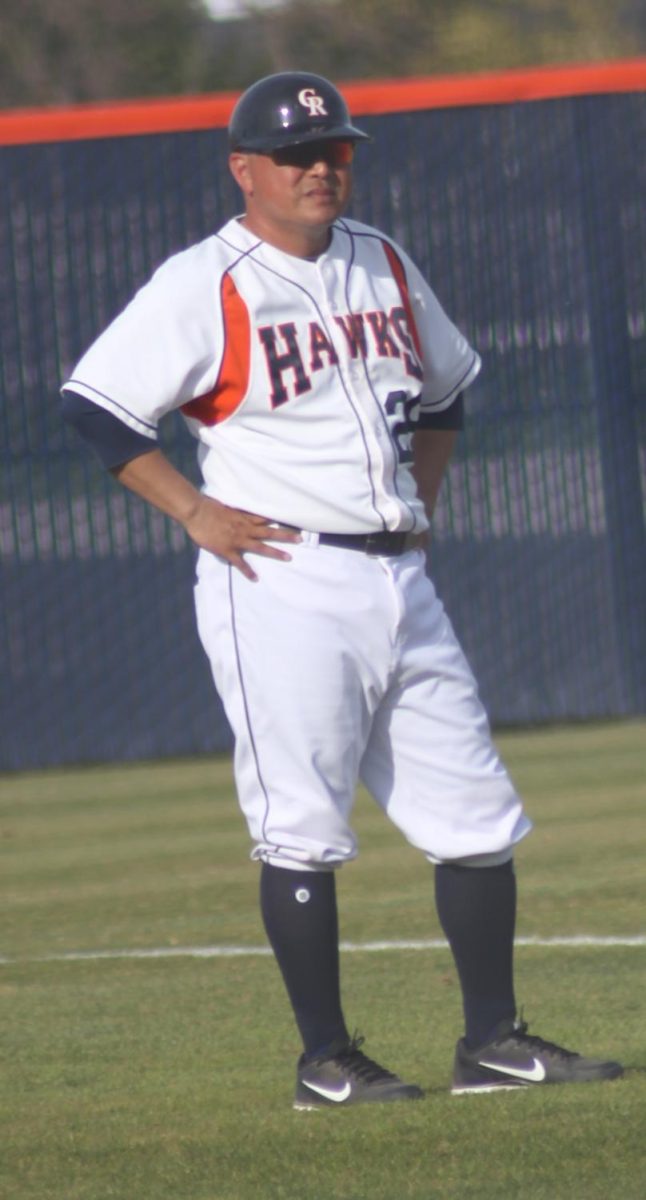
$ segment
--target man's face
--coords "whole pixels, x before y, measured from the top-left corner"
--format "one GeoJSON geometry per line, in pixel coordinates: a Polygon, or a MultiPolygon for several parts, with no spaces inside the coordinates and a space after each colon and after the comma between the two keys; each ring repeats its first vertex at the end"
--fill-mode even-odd
{"type": "Polygon", "coordinates": [[[269,242],[290,253],[300,254],[323,248],[327,244],[329,227],[345,208],[351,196],[353,142],[331,140],[290,147],[267,154],[235,152],[230,156],[231,170],[245,197],[248,227],[269,242]]]}

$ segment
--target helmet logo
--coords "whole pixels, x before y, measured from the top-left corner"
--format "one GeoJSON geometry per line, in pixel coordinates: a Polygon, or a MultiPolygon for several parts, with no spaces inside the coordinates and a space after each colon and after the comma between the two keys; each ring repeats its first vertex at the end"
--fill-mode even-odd
{"type": "Polygon", "coordinates": [[[328,116],[325,106],[324,98],[317,93],[314,88],[303,88],[298,95],[298,99],[299,103],[308,109],[310,117],[320,116],[328,116]]]}

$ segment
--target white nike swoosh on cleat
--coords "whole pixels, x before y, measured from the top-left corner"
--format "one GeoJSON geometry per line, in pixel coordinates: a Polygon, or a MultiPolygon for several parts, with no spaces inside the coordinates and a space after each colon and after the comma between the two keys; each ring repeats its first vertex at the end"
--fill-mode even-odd
{"type": "Polygon", "coordinates": [[[346,1100],[351,1094],[351,1085],[348,1081],[340,1090],[333,1090],[317,1084],[302,1080],[303,1085],[328,1100],[335,1103],[340,1103],[346,1100]]]}
{"type": "Polygon", "coordinates": [[[503,1074],[531,1082],[542,1082],[546,1076],[546,1070],[542,1063],[534,1057],[532,1067],[528,1069],[524,1068],[479,1060],[478,1065],[485,1068],[503,1073],[503,1074]]]}

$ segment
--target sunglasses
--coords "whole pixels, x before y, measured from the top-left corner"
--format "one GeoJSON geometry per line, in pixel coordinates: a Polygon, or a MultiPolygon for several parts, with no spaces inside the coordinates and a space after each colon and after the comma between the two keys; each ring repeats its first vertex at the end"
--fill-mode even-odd
{"type": "Polygon", "coordinates": [[[336,140],[322,140],[310,143],[300,144],[285,147],[272,151],[269,155],[276,166],[288,166],[306,169],[318,162],[322,161],[334,168],[346,167],[352,162],[354,155],[354,143],[350,141],[336,140]]]}

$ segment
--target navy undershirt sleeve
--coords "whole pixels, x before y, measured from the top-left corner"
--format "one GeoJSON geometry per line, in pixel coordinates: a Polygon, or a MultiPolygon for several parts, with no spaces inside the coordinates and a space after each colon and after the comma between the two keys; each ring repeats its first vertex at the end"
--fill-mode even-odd
{"type": "Polygon", "coordinates": [[[132,429],[111,413],[82,396],[70,391],[65,391],[63,395],[62,415],[65,421],[73,426],[84,439],[89,442],[103,464],[108,469],[114,468],[157,448],[157,441],[149,438],[132,429]]]}
{"type": "Polygon", "coordinates": [[[437,412],[421,412],[418,424],[418,429],[461,430],[464,426],[464,408],[463,395],[461,392],[447,409],[437,412]]]}

